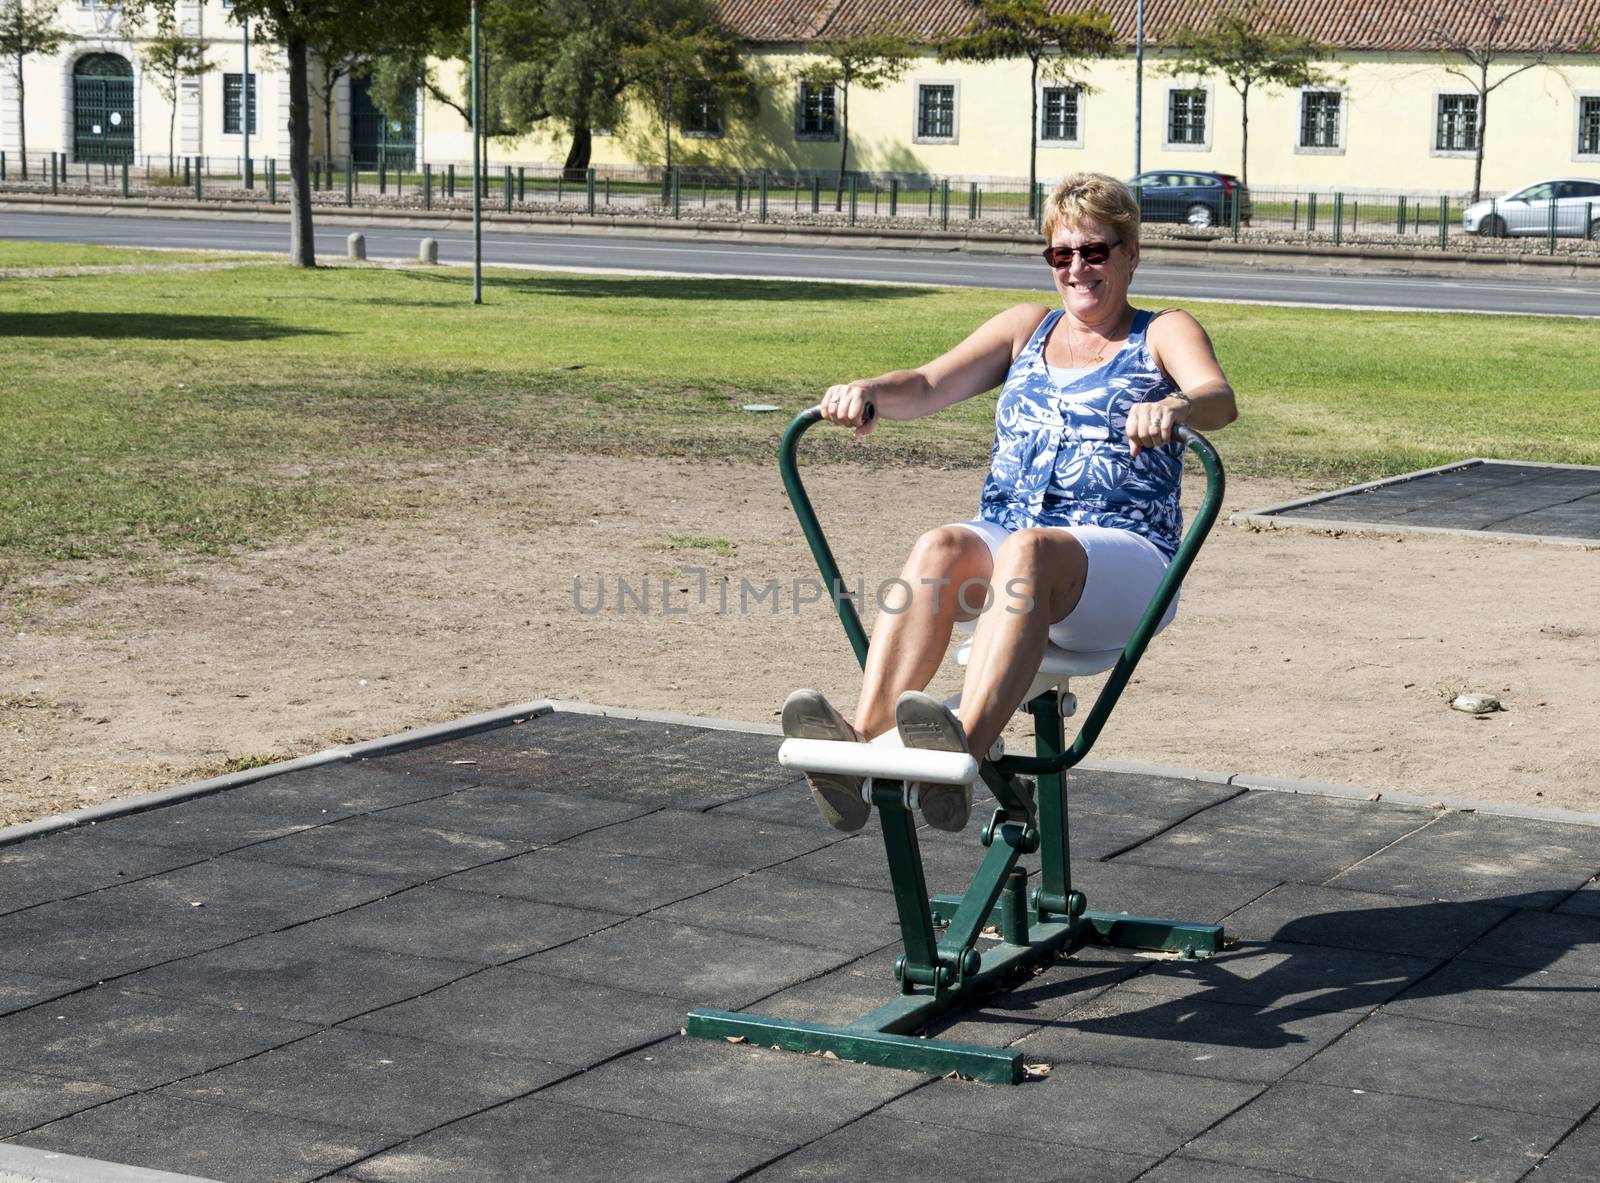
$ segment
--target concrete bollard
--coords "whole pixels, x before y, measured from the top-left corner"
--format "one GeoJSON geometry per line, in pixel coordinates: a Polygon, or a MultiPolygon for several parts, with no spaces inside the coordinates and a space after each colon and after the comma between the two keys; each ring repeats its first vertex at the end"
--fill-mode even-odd
{"type": "Polygon", "coordinates": [[[433,238],[424,238],[420,243],[418,255],[418,261],[427,264],[438,264],[438,241],[433,238]]]}
{"type": "Polygon", "coordinates": [[[351,260],[366,260],[366,248],[364,235],[358,232],[349,234],[347,241],[347,257],[351,260]]]}

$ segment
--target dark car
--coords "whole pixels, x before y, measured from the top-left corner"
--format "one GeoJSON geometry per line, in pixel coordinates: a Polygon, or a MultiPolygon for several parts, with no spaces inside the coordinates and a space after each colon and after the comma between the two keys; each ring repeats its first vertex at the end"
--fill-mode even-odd
{"type": "Polygon", "coordinates": [[[1181,222],[1197,228],[1231,225],[1237,203],[1240,224],[1249,224],[1253,211],[1249,191],[1238,178],[1227,174],[1162,170],[1143,173],[1127,181],[1139,198],[1142,220],[1149,222],[1181,222]]]}

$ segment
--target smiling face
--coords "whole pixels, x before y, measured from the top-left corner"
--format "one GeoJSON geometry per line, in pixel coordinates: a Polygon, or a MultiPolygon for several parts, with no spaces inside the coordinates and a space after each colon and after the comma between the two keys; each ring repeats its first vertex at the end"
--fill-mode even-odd
{"type": "Polygon", "coordinates": [[[1139,258],[1139,243],[1119,241],[1117,233],[1094,220],[1086,218],[1076,221],[1061,220],[1051,236],[1050,245],[1056,247],[1080,247],[1089,243],[1117,244],[1106,261],[1098,265],[1085,263],[1081,255],[1074,253],[1068,266],[1053,269],[1054,282],[1066,310],[1082,324],[1097,326],[1121,317],[1128,306],[1127,295],[1139,258]]]}

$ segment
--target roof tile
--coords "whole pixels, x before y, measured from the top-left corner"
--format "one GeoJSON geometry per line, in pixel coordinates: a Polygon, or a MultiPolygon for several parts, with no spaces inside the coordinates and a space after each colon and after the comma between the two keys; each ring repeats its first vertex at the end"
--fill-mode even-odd
{"type": "MultiPolygon", "coordinates": [[[[1294,32],[1348,51],[1438,51],[1450,43],[1492,46],[1496,52],[1519,54],[1593,52],[1600,41],[1600,0],[1257,0],[1258,9],[1294,32]]],[[[886,27],[901,29],[923,44],[931,44],[958,31],[969,21],[972,9],[962,0],[722,0],[723,14],[732,27],[751,42],[801,43],[886,27]]],[[[1239,0],[1145,0],[1145,37],[1148,45],[1158,46],[1184,24],[1199,26],[1238,5],[1239,0]]],[[[1052,9],[1061,12],[1102,11],[1111,18],[1118,40],[1131,47],[1135,38],[1136,0],[1048,0],[1052,9]]]]}

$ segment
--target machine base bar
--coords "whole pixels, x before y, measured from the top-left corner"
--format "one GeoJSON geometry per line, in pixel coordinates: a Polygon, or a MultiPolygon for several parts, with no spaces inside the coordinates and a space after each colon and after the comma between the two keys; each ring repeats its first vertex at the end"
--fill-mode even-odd
{"type": "Polygon", "coordinates": [[[1006,1084],[1020,1083],[1024,1076],[1022,1052],[887,1033],[697,1008],[688,1015],[687,1035],[702,1038],[746,1039],[752,1045],[806,1053],[831,1052],[840,1059],[941,1076],[954,1072],[983,1082],[1006,1084]]]}
{"type": "MultiPolygon", "coordinates": [[[[1221,950],[1225,936],[1223,926],[1159,919],[1120,913],[1086,912],[1081,919],[1093,931],[1089,939],[1100,944],[1126,948],[1177,952],[1186,957],[1212,956],[1221,950]]],[[[932,919],[936,925],[948,923],[962,903],[962,896],[941,895],[930,898],[932,919]]],[[[988,923],[993,926],[1001,925],[1002,909],[997,904],[990,912],[988,923]]],[[[1039,925],[1037,913],[1030,910],[1030,924],[1039,925]]],[[[1051,912],[1047,921],[1060,919],[1051,912]]]]}

